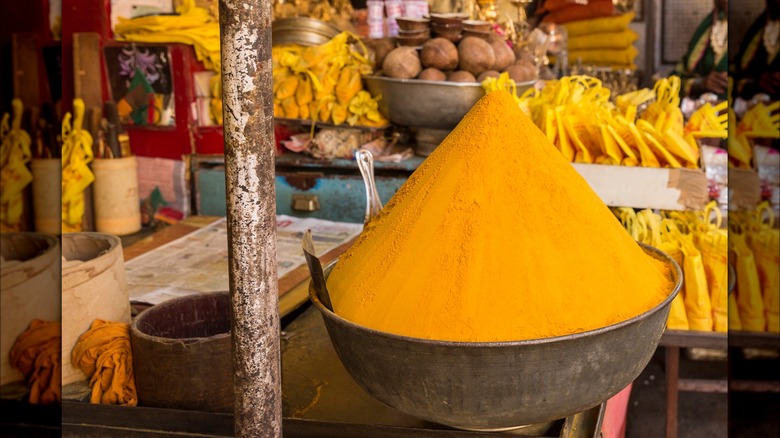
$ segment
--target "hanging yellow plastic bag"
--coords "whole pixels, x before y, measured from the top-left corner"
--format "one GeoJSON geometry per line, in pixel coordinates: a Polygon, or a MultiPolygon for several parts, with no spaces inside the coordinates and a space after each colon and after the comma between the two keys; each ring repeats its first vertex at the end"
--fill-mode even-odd
{"type": "Polygon", "coordinates": [[[770,206],[766,203],[759,207],[757,218],[759,225],[752,231],[750,241],[753,252],[762,293],[766,323],[766,331],[776,333],[780,332],[780,231],[773,227],[774,217],[770,206]],[[767,212],[769,219],[768,224],[761,222],[762,212],[767,212]]]}
{"type": "MultiPolygon", "coordinates": [[[[664,252],[672,258],[682,270],[683,262],[683,254],[675,240],[671,238],[662,217],[648,209],[643,210],[637,213],[631,208],[613,208],[613,212],[632,237],[639,242],[651,245],[664,252]]],[[[673,330],[689,330],[689,323],[685,307],[684,296],[685,291],[683,288],[672,301],[667,321],[667,328],[673,330]]]]}
{"type": "Polygon", "coordinates": [[[31,158],[30,144],[32,139],[21,127],[23,112],[23,106],[21,100],[15,98],[12,102],[13,110],[13,117],[9,126],[9,115],[5,114],[0,125],[0,232],[13,231],[19,231],[23,209],[23,190],[32,180],[32,175],[27,166],[31,158]]]}
{"type": "Polygon", "coordinates": [[[82,128],[84,112],[84,102],[80,99],[75,99],[73,103],[73,123],[71,127],[71,114],[67,113],[63,120],[62,136],[63,140],[62,163],[62,232],[80,232],[85,207],[84,202],[84,191],[94,180],[94,175],[88,167],[93,158],[92,145],[93,140],[89,132],[82,128]]]}
{"type": "Polygon", "coordinates": [[[741,320],[739,315],[739,311],[736,299],[737,290],[736,288],[728,295],[728,327],[729,331],[741,331],[742,327],[741,320]]]}
{"type": "Polygon", "coordinates": [[[729,245],[736,256],[736,274],[737,278],[736,299],[742,330],[749,331],[764,331],[765,326],[764,307],[757,268],[753,252],[747,244],[745,234],[733,232],[729,236],[729,245]]]}
{"type": "Polygon", "coordinates": [[[668,235],[677,242],[683,255],[683,262],[681,266],[683,272],[685,293],[684,300],[690,330],[712,331],[713,324],[712,315],[712,310],[705,271],[701,253],[696,247],[693,241],[693,236],[689,234],[683,234],[679,229],[675,221],[666,218],[665,224],[668,235]]]}
{"type": "Polygon", "coordinates": [[[695,241],[702,255],[711,303],[713,320],[714,324],[713,329],[719,332],[726,332],[728,328],[728,235],[727,230],[721,228],[722,217],[716,202],[712,200],[700,214],[696,215],[694,231],[695,241]],[[714,215],[715,223],[709,220],[714,215]]]}

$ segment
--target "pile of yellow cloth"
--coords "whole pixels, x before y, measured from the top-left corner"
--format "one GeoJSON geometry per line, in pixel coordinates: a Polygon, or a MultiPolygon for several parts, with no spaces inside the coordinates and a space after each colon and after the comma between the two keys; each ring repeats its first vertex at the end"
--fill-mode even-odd
{"type": "Polygon", "coordinates": [[[34,404],[50,404],[59,402],[61,398],[61,322],[50,322],[34,319],[26,330],[16,340],[10,351],[10,364],[21,371],[30,390],[29,403],[34,404]]]}
{"type": "Polygon", "coordinates": [[[206,9],[196,6],[194,0],[183,0],[177,11],[178,15],[165,15],[147,16],[130,19],[119,17],[114,32],[118,40],[149,43],[180,43],[193,45],[198,60],[204,63],[205,67],[218,73],[221,69],[220,54],[220,42],[219,23],[206,9]]]}
{"type": "Polygon", "coordinates": [[[574,63],[580,60],[583,64],[612,67],[618,69],[636,69],[635,61],[638,51],[632,44],[638,39],[638,35],[628,27],[635,14],[633,12],[621,15],[569,22],[563,25],[567,31],[568,39],[568,54],[570,62],[574,63]]]}
{"type": "Polygon", "coordinates": [[[90,379],[90,384],[92,388],[91,403],[98,404],[116,404],[130,406],[137,406],[137,395],[133,371],[129,323],[111,322],[95,319],[89,330],[80,336],[72,352],[71,362],[85,373],[90,379]]]}

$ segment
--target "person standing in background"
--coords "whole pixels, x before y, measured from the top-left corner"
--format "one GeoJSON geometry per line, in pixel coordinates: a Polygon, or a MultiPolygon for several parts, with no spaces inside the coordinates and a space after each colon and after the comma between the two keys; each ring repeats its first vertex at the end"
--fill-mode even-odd
{"type": "Polygon", "coordinates": [[[680,76],[683,82],[681,89],[681,95],[696,98],[705,93],[709,92],[717,94],[720,99],[725,99],[728,85],[728,58],[727,53],[728,39],[727,0],[713,0],[713,12],[707,15],[694,32],[686,52],[672,74],[680,76]]]}
{"type": "Polygon", "coordinates": [[[774,100],[778,100],[780,93],[780,0],[766,0],[766,7],[749,28],[742,41],[738,55],[735,60],[734,73],[736,82],[735,95],[750,100],[756,93],[766,93],[774,100]]]}

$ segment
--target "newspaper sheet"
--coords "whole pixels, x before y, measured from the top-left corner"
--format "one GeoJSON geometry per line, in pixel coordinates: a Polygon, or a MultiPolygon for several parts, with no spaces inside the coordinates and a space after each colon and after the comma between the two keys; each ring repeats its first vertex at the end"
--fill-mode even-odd
{"type": "MultiPolygon", "coordinates": [[[[226,218],[222,218],[207,226],[149,252],[132,259],[125,264],[127,276],[128,291],[131,302],[158,304],[169,299],[194,293],[224,291],[229,290],[227,232],[226,218]]],[[[277,219],[277,246],[278,274],[279,278],[305,263],[301,243],[305,230],[311,229],[317,256],[322,255],[355,237],[362,231],[363,224],[339,222],[279,215],[277,219]]]]}

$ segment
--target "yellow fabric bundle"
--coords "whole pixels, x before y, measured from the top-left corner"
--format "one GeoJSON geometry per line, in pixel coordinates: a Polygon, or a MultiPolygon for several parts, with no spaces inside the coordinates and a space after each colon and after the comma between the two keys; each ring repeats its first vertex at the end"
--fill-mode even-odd
{"type": "Polygon", "coordinates": [[[620,31],[594,34],[590,34],[572,37],[568,38],[568,51],[575,51],[603,49],[611,49],[616,50],[625,49],[631,46],[638,38],[638,34],[630,29],[625,29],[620,31]]]}
{"type": "Polygon", "coordinates": [[[30,323],[27,330],[18,337],[10,351],[10,364],[21,371],[30,388],[29,403],[34,404],[49,404],[59,402],[61,398],[61,324],[57,322],[48,322],[36,319],[30,323]]]}
{"type": "Polygon", "coordinates": [[[98,404],[117,404],[131,406],[137,405],[137,397],[133,371],[129,329],[129,324],[96,319],[89,330],[80,336],[72,352],[72,363],[82,370],[89,377],[92,388],[91,403],[98,404]]]}
{"type": "Polygon", "coordinates": [[[574,63],[579,59],[585,64],[593,64],[603,66],[610,66],[616,68],[625,68],[632,69],[636,68],[634,61],[639,51],[632,45],[619,49],[601,49],[579,50],[569,50],[569,60],[574,63]]]}
{"type": "Polygon", "coordinates": [[[219,23],[211,16],[207,10],[196,6],[194,0],[183,0],[181,5],[177,9],[178,15],[164,15],[148,16],[131,19],[120,17],[114,31],[118,40],[151,43],[182,43],[192,45],[195,50],[197,58],[204,63],[205,67],[218,73],[221,71],[219,23]]]}
{"type": "Polygon", "coordinates": [[[585,35],[609,33],[612,32],[619,32],[625,30],[636,14],[632,12],[630,13],[616,16],[576,21],[563,24],[569,38],[585,35]]]}
{"type": "Polygon", "coordinates": [[[635,69],[634,60],[639,52],[632,44],[638,39],[638,35],[627,27],[634,16],[634,12],[617,16],[582,20],[564,24],[568,37],[569,58],[571,62],[581,61],[583,63],[622,69],[635,69]]]}

